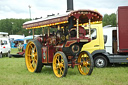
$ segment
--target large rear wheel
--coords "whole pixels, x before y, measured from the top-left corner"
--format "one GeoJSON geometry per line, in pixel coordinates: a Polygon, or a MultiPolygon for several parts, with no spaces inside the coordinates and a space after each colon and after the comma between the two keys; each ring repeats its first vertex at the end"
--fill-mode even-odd
{"type": "Polygon", "coordinates": [[[62,52],[58,52],[54,55],[53,62],[53,70],[56,77],[65,77],[67,73],[68,69],[68,64],[67,59],[64,53],[62,52]]]}
{"type": "Polygon", "coordinates": [[[28,71],[33,72],[40,72],[42,69],[42,60],[41,47],[42,47],[39,41],[35,40],[36,41],[29,41],[29,43],[27,45],[25,55],[26,66],[28,70],[28,71]]]}
{"type": "Polygon", "coordinates": [[[89,52],[85,51],[83,51],[79,54],[78,58],[78,62],[79,66],[78,64],[78,69],[80,73],[80,74],[85,75],[91,75],[92,71],[93,71],[94,63],[93,64],[93,59],[89,52]]]}

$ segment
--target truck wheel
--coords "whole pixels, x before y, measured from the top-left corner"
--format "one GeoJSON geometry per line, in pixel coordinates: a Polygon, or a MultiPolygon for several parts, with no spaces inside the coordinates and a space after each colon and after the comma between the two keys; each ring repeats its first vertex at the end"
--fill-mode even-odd
{"type": "Polygon", "coordinates": [[[101,68],[106,67],[108,63],[107,59],[102,55],[99,55],[94,58],[94,63],[96,67],[101,68]]]}
{"type": "Polygon", "coordinates": [[[10,59],[11,57],[10,52],[9,51],[7,55],[10,59]]]}
{"type": "Polygon", "coordinates": [[[26,47],[25,58],[26,66],[29,72],[41,72],[42,68],[42,55],[41,48],[42,46],[39,41],[35,40],[36,41],[29,41],[29,42],[26,47]]]}
{"type": "Polygon", "coordinates": [[[2,53],[0,53],[0,58],[2,58],[2,53]]]}
{"type": "Polygon", "coordinates": [[[78,62],[79,66],[78,64],[78,69],[80,73],[80,74],[85,75],[91,75],[91,74],[93,70],[94,65],[93,60],[93,59],[90,53],[86,51],[82,51],[79,55],[78,58],[78,62]]]}
{"type": "Polygon", "coordinates": [[[53,70],[56,77],[65,77],[67,73],[68,69],[68,64],[66,56],[63,52],[57,51],[59,52],[56,52],[55,56],[54,54],[53,63],[53,70]]]}

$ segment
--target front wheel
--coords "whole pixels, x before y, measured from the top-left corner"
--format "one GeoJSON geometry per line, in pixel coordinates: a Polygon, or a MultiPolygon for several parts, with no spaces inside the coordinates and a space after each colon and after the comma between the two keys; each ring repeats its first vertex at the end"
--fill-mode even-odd
{"type": "Polygon", "coordinates": [[[93,60],[93,59],[90,53],[86,51],[82,51],[79,55],[78,58],[78,62],[79,66],[78,64],[78,69],[80,73],[80,74],[85,75],[91,75],[91,74],[93,70],[94,65],[93,60]]]}
{"type": "Polygon", "coordinates": [[[10,50],[7,55],[10,59],[11,57],[10,50]]]}
{"type": "Polygon", "coordinates": [[[35,40],[36,41],[29,41],[29,43],[28,43],[26,48],[25,55],[26,66],[28,70],[28,71],[33,72],[41,72],[42,68],[42,56],[41,47],[42,47],[39,41],[35,40]]]}
{"type": "Polygon", "coordinates": [[[106,67],[108,63],[107,59],[102,55],[99,55],[94,58],[94,63],[96,67],[101,68],[106,67]]]}
{"type": "Polygon", "coordinates": [[[68,64],[66,56],[63,52],[58,51],[54,56],[53,61],[53,70],[56,77],[65,77],[67,73],[68,69],[68,64]]]}
{"type": "Polygon", "coordinates": [[[0,58],[2,58],[2,53],[0,53],[0,58]]]}

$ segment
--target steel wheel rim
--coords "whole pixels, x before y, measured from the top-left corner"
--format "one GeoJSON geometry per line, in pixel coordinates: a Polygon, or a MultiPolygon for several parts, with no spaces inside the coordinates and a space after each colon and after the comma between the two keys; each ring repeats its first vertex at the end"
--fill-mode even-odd
{"type": "Polygon", "coordinates": [[[96,66],[102,67],[106,64],[103,62],[106,62],[102,59],[97,59],[96,62],[96,66]]]}
{"type": "Polygon", "coordinates": [[[26,48],[25,57],[27,69],[31,72],[34,72],[36,70],[37,64],[37,52],[36,47],[34,43],[30,41],[27,46],[26,48]]]}
{"type": "Polygon", "coordinates": [[[90,65],[91,62],[89,56],[85,53],[84,52],[82,53],[78,56],[78,64],[79,62],[78,68],[79,72],[83,75],[87,75],[89,72],[91,68],[91,63],[90,65]]]}
{"type": "Polygon", "coordinates": [[[53,61],[53,68],[54,72],[57,77],[62,77],[64,73],[65,66],[64,65],[64,60],[61,54],[57,53],[58,54],[55,54],[53,61]]]}

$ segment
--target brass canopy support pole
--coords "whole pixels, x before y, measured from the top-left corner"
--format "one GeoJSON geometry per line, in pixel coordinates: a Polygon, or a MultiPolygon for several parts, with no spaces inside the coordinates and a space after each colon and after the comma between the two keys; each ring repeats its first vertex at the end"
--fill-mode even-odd
{"type": "Polygon", "coordinates": [[[58,25],[58,30],[60,30],[60,25],[58,25]]]}
{"type": "Polygon", "coordinates": [[[48,38],[50,35],[50,27],[48,27],[48,38]]]}
{"type": "Polygon", "coordinates": [[[42,34],[44,37],[44,28],[42,28],[42,34]]]}
{"type": "Polygon", "coordinates": [[[76,20],[77,26],[77,38],[79,38],[79,19],[76,20]]]}
{"type": "Polygon", "coordinates": [[[91,20],[89,18],[89,37],[91,40],[91,20]]]}
{"type": "Polygon", "coordinates": [[[32,29],[33,37],[33,41],[34,39],[34,29],[32,29]]]}

